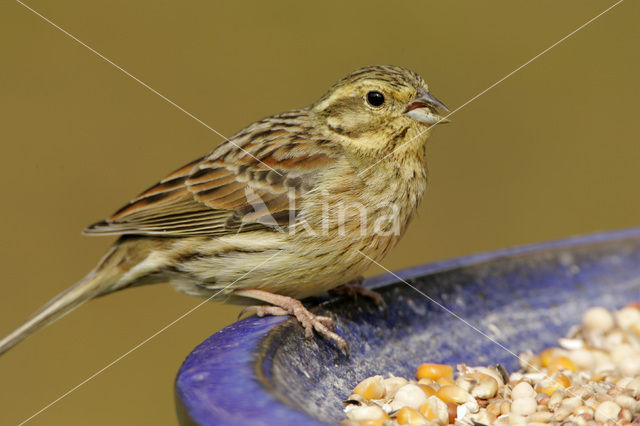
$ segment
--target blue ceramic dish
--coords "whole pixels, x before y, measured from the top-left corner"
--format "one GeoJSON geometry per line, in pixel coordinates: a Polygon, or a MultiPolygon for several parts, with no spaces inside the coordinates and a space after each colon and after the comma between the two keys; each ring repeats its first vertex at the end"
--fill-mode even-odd
{"type": "Polygon", "coordinates": [[[517,354],[528,349],[538,351],[557,342],[589,306],[599,305],[612,309],[640,299],[640,228],[594,235],[470,256],[397,272],[408,284],[389,274],[367,280],[366,285],[380,292],[389,306],[385,314],[367,300],[354,301],[344,298],[315,300],[313,311],[332,316],[336,321],[336,331],[350,342],[351,354],[348,359],[326,340],[317,338],[306,340],[298,323],[284,317],[248,318],[219,331],[201,344],[188,356],[178,373],[176,384],[178,414],[181,424],[212,425],[316,425],[339,422],[343,418],[341,402],[357,382],[371,375],[389,373],[411,377],[420,363],[427,361],[451,364],[462,363],[481,365],[500,363],[512,371],[518,368],[517,354]]]}

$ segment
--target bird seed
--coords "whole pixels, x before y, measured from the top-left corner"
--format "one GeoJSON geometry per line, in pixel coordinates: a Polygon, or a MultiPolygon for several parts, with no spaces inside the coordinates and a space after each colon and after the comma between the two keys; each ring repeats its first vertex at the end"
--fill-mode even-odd
{"type": "Polygon", "coordinates": [[[548,348],[537,354],[528,351],[520,355],[521,369],[509,375],[502,366],[472,367],[461,363],[454,368],[448,365],[425,363],[417,367],[415,378],[373,376],[360,381],[344,403],[346,417],[341,426],[438,426],[451,424],[471,426],[492,425],[506,426],[525,425],[552,425],[575,426],[625,425],[640,424],[640,305],[632,304],[614,312],[601,307],[590,308],[584,313],[581,324],[572,327],[567,336],[558,340],[558,346],[548,348]]]}

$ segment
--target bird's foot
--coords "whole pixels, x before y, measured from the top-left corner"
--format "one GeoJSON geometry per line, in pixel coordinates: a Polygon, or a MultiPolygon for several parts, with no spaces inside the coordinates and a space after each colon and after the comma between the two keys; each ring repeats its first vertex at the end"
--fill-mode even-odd
{"type": "Polygon", "coordinates": [[[247,297],[263,301],[271,304],[274,306],[251,306],[244,309],[240,315],[248,312],[252,312],[261,317],[267,315],[292,315],[297,319],[304,329],[306,338],[312,338],[315,330],[317,333],[335,342],[337,346],[348,354],[349,350],[347,341],[332,330],[335,328],[334,320],[326,316],[316,315],[310,312],[299,300],[286,296],[279,295],[260,290],[248,289],[246,290],[237,290],[233,293],[240,296],[247,297]]]}
{"type": "MultiPolygon", "coordinates": [[[[242,310],[239,315],[240,317],[247,313],[253,313],[259,317],[270,316],[277,316],[294,315],[302,324],[302,320],[292,312],[278,306],[264,305],[253,305],[255,306],[250,306],[242,310]]],[[[336,327],[332,318],[325,316],[311,314],[307,309],[307,312],[327,327],[332,330],[336,327]]]]}
{"type": "Polygon", "coordinates": [[[335,295],[346,295],[352,297],[356,302],[359,295],[373,300],[379,308],[386,309],[386,304],[382,296],[378,292],[365,288],[361,284],[365,279],[361,276],[353,280],[339,286],[329,291],[330,294],[335,295]]]}

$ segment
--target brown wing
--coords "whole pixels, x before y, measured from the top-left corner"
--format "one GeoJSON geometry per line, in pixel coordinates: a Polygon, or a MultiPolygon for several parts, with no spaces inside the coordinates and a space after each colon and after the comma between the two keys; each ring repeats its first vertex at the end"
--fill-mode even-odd
{"type": "Polygon", "coordinates": [[[218,235],[272,227],[284,219],[288,220],[290,212],[290,195],[301,196],[316,186],[318,171],[335,161],[340,153],[340,148],[311,131],[305,110],[287,113],[255,123],[224,143],[209,155],[186,165],[144,192],[108,219],[92,225],[85,230],[86,235],[127,234],[177,236],[202,235],[218,235]]]}

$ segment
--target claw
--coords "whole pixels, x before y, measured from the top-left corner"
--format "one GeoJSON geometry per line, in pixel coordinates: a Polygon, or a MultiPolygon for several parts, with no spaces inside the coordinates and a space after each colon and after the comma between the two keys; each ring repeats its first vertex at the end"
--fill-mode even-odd
{"type": "Polygon", "coordinates": [[[262,317],[266,315],[279,316],[285,315],[289,315],[289,312],[277,306],[250,306],[245,308],[239,313],[238,318],[239,319],[246,313],[251,312],[255,313],[258,317],[262,317]]]}
{"type": "Polygon", "coordinates": [[[335,328],[335,323],[333,319],[329,317],[325,316],[315,315],[316,319],[321,322],[327,327],[333,331],[335,328]]]}
{"type": "Polygon", "coordinates": [[[291,315],[295,317],[304,329],[306,338],[312,338],[315,330],[315,332],[335,342],[339,349],[341,349],[349,357],[349,348],[346,340],[333,331],[336,327],[333,319],[327,316],[316,315],[310,312],[299,300],[289,297],[270,293],[263,290],[252,289],[236,290],[235,294],[241,296],[261,300],[265,302],[273,304],[273,306],[251,306],[244,309],[240,314],[241,315],[247,312],[254,312],[257,316],[272,315],[291,315]]]}
{"type": "Polygon", "coordinates": [[[302,303],[296,300],[297,303],[293,303],[289,312],[294,315],[304,328],[306,337],[309,338],[313,336],[313,331],[330,339],[337,343],[338,347],[343,350],[348,347],[347,342],[339,335],[332,331],[335,325],[333,320],[330,317],[314,315],[303,306],[302,303]]]}
{"type": "Polygon", "coordinates": [[[264,290],[250,289],[236,290],[235,294],[239,296],[248,297],[273,304],[269,306],[250,306],[244,309],[240,312],[240,316],[248,312],[253,312],[260,317],[266,315],[293,315],[304,329],[305,337],[309,338],[313,337],[314,331],[323,336],[334,341],[339,348],[349,357],[349,346],[346,340],[334,332],[335,326],[334,320],[326,316],[313,314],[298,300],[291,297],[270,293],[264,290]]]}
{"type": "Polygon", "coordinates": [[[341,295],[345,294],[352,297],[353,297],[356,302],[359,295],[360,295],[370,299],[381,309],[386,311],[386,303],[381,295],[377,292],[366,288],[360,285],[363,281],[363,277],[359,277],[355,279],[331,290],[330,293],[341,295]]]}

